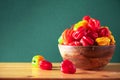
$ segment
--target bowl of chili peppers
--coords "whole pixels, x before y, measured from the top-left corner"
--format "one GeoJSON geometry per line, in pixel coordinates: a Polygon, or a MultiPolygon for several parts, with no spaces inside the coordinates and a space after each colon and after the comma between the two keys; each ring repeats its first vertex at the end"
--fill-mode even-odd
{"type": "Polygon", "coordinates": [[[67,59],[73,62],[73,64],[77,67],[75,68],[84,69],[94,70],[99,69],[103,69],[110,61],[111,60],[115,50],[115,44],[116,42],[114,37],[108,26],[101,26],[100,21],[97,19],[91,17],[87,15],[83,17],[82,20],[81,20],[73,25],[71,27],[64,30],[58,39],[58,48],[63,59],[67,59]]]}

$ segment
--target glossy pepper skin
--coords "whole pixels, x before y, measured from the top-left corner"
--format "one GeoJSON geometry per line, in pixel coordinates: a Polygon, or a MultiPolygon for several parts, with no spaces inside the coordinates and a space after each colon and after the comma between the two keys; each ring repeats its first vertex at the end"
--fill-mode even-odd
{"type": "Polygon", "coordinates": [[[81,20],[83,21],[80,21],[74,25],[73,30],[75,31],[79,29],[77,28],[84,27],[86,28],[88,24],[89,23],[85,20],[81,20]]]}
{"type": "Polygon", "coordinates": [[[80,43],[84,46],[89,46],[94,44],[94,40],[91,38],[87,36],[83,36],[81,40],[80,39],[80,43]]]}
{"type": "Polygon", "coordinates": [[[72,35],[75,40],[79,40],[85,35],[86,29],[84,27],[80,27],[80,28],[77,29],[79,30],[74,31],[72,35]]]}
{"type": "Polygon", "coordinates": [[[43,70],[52,70],[52,63],[46,60],[42,60],[41,62],[40,60],[39,67],[43,70]]]}
{"type": "Polygon", "coordinates": [[[63,31],[65,32],[62,33],[63,44],[67,45],[73,41],[74,41],[74,39],[72,35],[74,31],[71,29],[67,29],[63,31]]]}
{"type": "Polygon", "coordinates": [[[98,37],[100,38],[96,38],[96,41],[99,46],[111,45],[110,44],[110,38],[108,37],[98,37]]]}
{"type": "Polygon", "coordinates": [[[106,37],[110,36],[111,32],[110,31],[107,27],[101,27],[99,30],[98,35],[99,33],[99,37],[106,37]]]}
{"type": "Polygon", "coordinates": [[[63,73],[70,74],[74,74],[76,72],[76,68],[74,64],[70,61],[66,59],[67,60],[63,60],[61,63],[61,70],[63,73]]]}
{"type": "Polygon", "coordinates": [[[83,17],[82,20],[86,20],[88,23],[91,17],[88,15],[87,15],[83,17]]]}
{"type": "Polygon", "coordinates": [[[81,41],[74,41],[68,44],[70,46],[78,46],[83,45],[79,42],[81,41]]]}
{"type": "Polygon", "coordinates": [[[78,22],[71,26],[71,28],[69,28],[65,29],[61,36],[58,40],[59,44],[73,46],[95,46],[99,45],[97,46],[101,45],[105,46],[106,45],[115,45],[115,41],[116,42],[114,38],[114,37],[111,32],[107,26],[101,26],[100,21],[97,19],[93,18],[88,15],[87,15],[83,17],[81,21],[78,22]],[[107,37],[108,38],[103,38],[103,37],[107,37]],[[102,39],[104,40],[106,41],[102,41],[102,39]]]}
{"type": "Polygon", "coordinates": [[[63,37],[61,35],[58,40],[59,45],[60,44],[63,44],[63,37]]]}
{"type": "Polygon", "coordinates": [[[96,19],[91,18],[90,20],[89,18],[88,26],[91,30],[96,31],[100,28],[100,21],[96,19]]]}
{"type": "Polygon", "coordinates": [[[32,66],[37,67],[39,67],[39,62],[43,60],[45,60],[45,58],[41,55],[35,55],[34,57],[33,55],[32,62],[32,66]]]}
{"type": "Polygon", "coordinates": [[[94,31],[90,30],[86,31],[86,34],[85,35],[90,37],[91,38],[95,40],[97,37],[98,39],[98,33],[94,31]]]}
{"type": "Polygon", "coordinates": [[[111,45],[115,45],[116,42],[114,37],[115,36],[111,35],[109,37],[111,41],[110,42],[111,45]]]}

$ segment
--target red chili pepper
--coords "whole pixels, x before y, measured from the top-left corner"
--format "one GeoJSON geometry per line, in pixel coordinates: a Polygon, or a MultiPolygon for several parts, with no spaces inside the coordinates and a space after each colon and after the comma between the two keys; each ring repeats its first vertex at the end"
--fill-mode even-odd
{"type": "Polygon", "coordinates": [[[101,27],[98,32],[99,33],[99,37],[105,37],[106,35],[106,37],[110,36],[110,30],[106,27],[101,27]]]}
{"type": "Polygon", "coordinates": [[[52,63],[46,60],[42,60],[42,62],[41,60],[39,65],[41,69],[46,70],[52,70],[52,63]]]}
{"type": "Polygon", "coordinates": [[[88,30],[85,35],[90,37],[91,38],[95,40],[98,36],[98,33],[94,31],[90,30],[88,30]]]}
{"type": "Polygon", "coordinates": [[[87,36],[83,36],[81,40],[80,41],[83,46],[89,46],[94,44],[94,40],[91,38],[87,36]]]}
{"type": "Polygon", "coordinates": [[[82,20],[84,20],[89,21],[90,17],[91,16],[85,15],[87,16],[84,16],[82,20]]]}
{"type": "Polygon", "coordinates": [[[67,60],[62,61],[61,64],[61,71],[64,73],[70,74],[74,74],[76,72],[76,68],[74,64],[70,61],[66,59],[67,60]]]}
{"type": "Polygon", "coordinates": [[[80,27],[80,29],[79,27],[77,31],[74,31],[72,35],[75,40],[80,40],[85,34],[85,28],[84,27],[80,27]]]}
{"type": "Polygon", "coordinates": [[[81,45],[80,41],[74,41],[70,43],[67,45],[74,46],[81,46],[81,45]]]}
{"type": "Polygon", "coordinates": [[[100,28],[100,24],[99,20],[97,20],[92,18],[90,19],[89,20],[88,26],[91,30],[96,31],[100,28]]]}

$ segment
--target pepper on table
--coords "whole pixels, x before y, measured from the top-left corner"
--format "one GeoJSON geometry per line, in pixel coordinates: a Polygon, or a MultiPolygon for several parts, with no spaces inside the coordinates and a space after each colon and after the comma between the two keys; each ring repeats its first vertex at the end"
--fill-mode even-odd
{"type": "Polygon", "coordinates": [[[32,67],[32,64],[30,63],[24,63],[21,62],[17,63],[0,63],[0,80],[26,80],[30,79],[31,80],[58,80],[58,79],[61,80],[69,79],[70,80],[77,80],[75,79],[80,80],[120,80],[120,63],[110,63],[102,70],[95,71],[87,70],[76,69],[76,73],[74,74],[65,74],[60,71],[60,63],[52,63],[53,65],[53,69],[51,70],[42,70],[39,68],[32,67]]]}

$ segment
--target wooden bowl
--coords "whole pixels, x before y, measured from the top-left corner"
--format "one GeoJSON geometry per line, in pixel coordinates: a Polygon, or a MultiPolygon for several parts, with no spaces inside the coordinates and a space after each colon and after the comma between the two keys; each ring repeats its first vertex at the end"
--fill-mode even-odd
{"type": "Polygon", "coordinates": [[[77,68],[82,69],[97,70],[104,68],[104,66],[106,66],[110,61],[111,60],[115,50],[115,45],[103,46],[85,46],[87,47],[81,46],[72,46],[62,45],[58,45],[59,50],[61,55],[64,61],[64,59],[67,59],[73,62],[77,68]]]}

